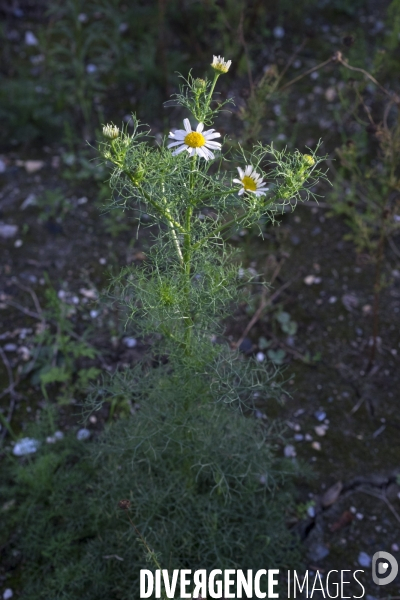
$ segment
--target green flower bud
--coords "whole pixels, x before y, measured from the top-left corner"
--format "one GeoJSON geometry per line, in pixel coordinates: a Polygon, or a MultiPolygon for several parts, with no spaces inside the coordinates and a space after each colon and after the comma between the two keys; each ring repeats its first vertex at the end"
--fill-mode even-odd
{"type": "Polygon", "coordinates": [[[204,91],[206,88],[206,82],[205,80],[200,78],[196,78],[194,82],[194,86],[196,91],[204,91]]]}
{"type": "Polygon", "coordinates": [[[309,154],[305,154],[304,156],[303,154],[303,160],[306,164],[309,168],[310,167],[314,166],[315,162],[314,158],[310,155],[309,154]]]}
{"type": "Polygon", "coordinates": [[[131,179],[132,183],[134,183],[135,186],[139,186],[145,174],[145,170],[144,169],[140,164],[131,175],[131,179]]]}

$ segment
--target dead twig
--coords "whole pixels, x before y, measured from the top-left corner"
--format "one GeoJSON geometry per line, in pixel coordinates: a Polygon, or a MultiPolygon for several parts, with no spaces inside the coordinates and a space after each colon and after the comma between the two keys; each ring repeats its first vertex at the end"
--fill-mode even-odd
{"type": "Polygon", "coordinates": [[[283,91],[298,81],[302,79],[306,76],[314,72],[335,61],[335,56],[331,57],[327,60],[309,69],[303,73],[291,80],[280,88],[279,87],[278,92],[282,92],[283,91]]]}
{"type": "Polygon", "coordinates": [[[36,319],[41,320],[42,320],[42,316],[39,314],[29,310],[17,303],[13,301],[9,300],[5,301],[4,300],[4,304],[16,308],[25,314],[25,315],[30,316],[36,319]]]}
{"type": "Polygon", "coordinates": [[[42,315],[42,320],[44,320],[43,313],[43,311],[41,307],[37,296],[34,290],[28,286],[26,286],[18,281],[15,277],[12,281],[18,287],[23,290],[28,292],[31,296],[35,306],[38,315],[42,315]]]}
{"type": "Polygon", "coordinates": [[[384,494],[378,494],[370,491],[363,488],[359,488],[358,492],[359,491],[363,492],[376,498],[379,499],[385,503],[388,507],[398,522],[400,523],[400,516],[384,494]]]}

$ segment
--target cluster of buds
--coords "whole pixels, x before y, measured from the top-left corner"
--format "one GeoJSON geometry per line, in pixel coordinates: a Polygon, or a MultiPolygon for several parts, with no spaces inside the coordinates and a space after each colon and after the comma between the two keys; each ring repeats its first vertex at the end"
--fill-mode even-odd
{"type": "Polygon", "coordinates": [[[315,160],[312,156],[308,154],[304,154],[301,158],[302,162],[298,172],[298,176],[299,176],[301,181],[306,179],[308,175],[307,174],[308,169],[309,169],[315,165],[315,160]]]}

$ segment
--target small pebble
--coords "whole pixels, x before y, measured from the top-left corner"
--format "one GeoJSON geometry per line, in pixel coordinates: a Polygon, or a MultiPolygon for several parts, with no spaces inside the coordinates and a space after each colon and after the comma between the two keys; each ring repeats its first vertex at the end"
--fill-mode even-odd
{"type": "Polygon", "coordinates": [[[399,550],[399,545],[395,543],[393,543],[391,547],[391,550],[394,552],[398,552],[399,550]]]}
{"type": "Polygon", "coordinates": [[[13,592],[11,588],[7,588],[3,593],[3,600],[8,600],[13,597],[13,592]]]}
{"type": "Polygon", "coordinates": [[[15,352],[17,349],[17,345],[13,343],[9,343],[5,345],[3,347],[6,352],[15,352]]]}
{"type": "Polygon", "coordinates": [[[39,44],[38,40],[34,34],[30,31],[26,31],[25,34],[25,44],[29,46],[35,46],[39,44]]]}
{"type": "Polygon", "coordinates": [[[325,436],[326,432],[328,428],[326,425],[319,425],[314,428],[315,431],[318,436],[325,436]]]}
{"type": "Polygon", "coordinates": [[[76,436],[79,441],[83,441],[88,439],[90,437],[91,433],[88,429],[84,428],[82,428],[77,432],[76,436]]]}
{"type": "Polygon", "coordinates": [[[46,438],[46,442],[52,444],[64,438],[64,436],[63,432],[59,431],[56,431],[53,436],[49,436],[46,438]]]}
{"type": "Polygon", "coordinates": [[[273,34],[276,39],[282,39],[285,35],[285,30],[280,26],[276,26],[273,30],[273,34]]]}
{"type": "Polygon", "coordinates": [[[315,412],[314,411],[314,416],[318,421],[322,422],[327,417],[326,412],[320,409],[315,412]]]}
{"type": "Polygon", "coordinates": [[[262,352],[258,352],[256,355],[256,360],[259,362],[263,362],[265,359],[265,354],[262,352]]]}
{"type": "Polygon", "coordinates": [[[32,438],[23,438],[14,445],[13,450],[13,454],[16,456],[23,456],[29,454],[35,453],[40,445],[39,441],[32,438]]]}
{"type": "Polygon", "coordinates": [[[307,513],[309,517],[314,518],[316,513],[315,511],[315,507],[313,506],[309,506],[307,509],[307,513]]]}
{"type": "Polygon", "coordinates": [[[308,433],[306,433],[305,438],[306,441],[311,442],[313,440],[312,436],[308,433]]]}
{"type": "Polygon", "coordinates": [[[321,445],[320,442],[316,441],[315,440],[312,444],[312,448],[318,451],[322,450],[321,449],[321,445]]]}
{"type": "Polygon", "coordinates": [[[333,296],[331,296],[328,301],[331,304],[333,304],[337,302],[337,297],[333,296]]]}
{"type": "Polygon", "coordinates": [[[357,511],[356,507],[352,506],[350,507],[350,511],[352,514],[356,514],[357,512],[357,511]]]}
{"type": "Polygon", "coordinates": [[[122,340],[124,344],[124,345],[129,348],[133,348],[136,347],[137,343],[137,341],[135,338],[131,337],[126,337],[122,340]]]}
{"type": "Polygon", "coordinates": [[[21,239],[17,239],[14,243],[14,247],[17,248],[21,247],[23,245],[23,241],[21,239]]]}
{"type": "Polygon", "coordinates": [[[294,440],[298,442],[303,441],[304,437],[303,434],[295,434],[294,436],[294,440]]]}
{"type": "Polygon", "coordinates": [[[18,226],[9,224],[0,223],[0,237],[6,239],[12,237],[16,234],[18,230],[18,226]]]}
{"type": "Polygon", "coordinates": [[[90,317],[94,319],[98,317],[99,313],[99,311],[95,310],[91,310],[90,313],[90,317]]]}
{"type": "Polygon", "coordinates": [[[306,285],[311,285],[315,283],[317,278],[313,275],[309,275],[305,277],[304,280],[303,280],[306,285]]]}
{"type": "Polygon", "coordinates": [[[364,519],[364,515],[361,513],[357,512],[356,515],[355,515],[358,520],[362,520],[364,519]]]}
{"type": "Polygon", "coordinates": [[[284,449],[284,456],[288,458],[294,458],[296,455],[296,451],[294,446],[292,445],[286,445],[284,449]]]}
{"type": "Polygon", "coordinates": [[[369,568],[371,564],[371,558],[368,554],[364,552],[360,552],[358,556],[358,562],[360,566],[367,568],[369,568]]]}

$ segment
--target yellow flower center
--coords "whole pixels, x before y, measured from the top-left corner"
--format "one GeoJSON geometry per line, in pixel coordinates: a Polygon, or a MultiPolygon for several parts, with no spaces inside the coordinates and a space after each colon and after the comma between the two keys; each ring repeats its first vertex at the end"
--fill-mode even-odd
{"type": "Polygon", "coordinates": [[[184,139],[184,143],[188,146],[192,148],[197,148],[202,146],[205,145],[206,141],[205,137],[200,133],[196,132],[192,132],[188,134],[187,134],[184,139]]]}
{"type": "Polygon", "coordinates": [[[243,184],[245,190],[256,191],[257,187],[256,182],[252,178],[248,176],[244,176],[242,180],[242,184],[243,184]]]}

